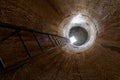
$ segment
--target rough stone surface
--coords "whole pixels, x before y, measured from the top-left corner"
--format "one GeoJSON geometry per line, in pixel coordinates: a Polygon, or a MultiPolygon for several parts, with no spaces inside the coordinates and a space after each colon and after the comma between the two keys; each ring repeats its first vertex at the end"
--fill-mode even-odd
{"type": "MultiPolygon", "coordinates": [[[[81,12],[83,13],[87,11],[88,16],[90,16],[94,18],[98,23],[99,27],[99,31],[97,35],[97,37],[93,46],[88,50],[87,51],[75,54],[69,54],[73,52],[71,52],[67,53],[61,49],[57,49],[52,51],[51,54],[44,55],[40,56],[38,56],[34,59],[30,60],[28,63],[21,67],[12,71],[7,72],[3,74],[0,74],[0,80],[120,80],[120,26],[120,0],[0,0],[0,21],[18,25],[27,26],[28,28],[37,29],[41,31],[54,33],[58,33],[59,27],[60,22],[65,19],[65,18],[81,12]]],[[[8,65],[17,61],[22,58],[27,57],[23,54],[18,55],[14,53],[24,53],[24,49],[22,48],[21,47],[20,42],[19,42],[17,37],[13,37],[13,38],[1,44],[0,45],[0,56],[3,56],[3,61],[5,61],[7,65],[8,65]],[[10,55],[14,55],[14,57],[10,59],[10,55]],[[19,50],[15,51],[15,49],[16,48],[19,50]]],[[[13,32],[13,31],[4,30],[0,29],[0,38],[13,32]]],[[[33,51],[34,49],[33,54],[36,54],[38,49],[31,46],[35,46],[35,43],[31,40],[27,42],[32,49],[33,51]]]]}

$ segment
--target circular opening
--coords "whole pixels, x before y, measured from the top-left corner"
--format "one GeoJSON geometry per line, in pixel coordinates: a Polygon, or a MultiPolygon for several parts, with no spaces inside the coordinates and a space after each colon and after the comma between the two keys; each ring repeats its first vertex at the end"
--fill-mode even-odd
{"type": "Polygon", "coordinates": [[[69,37],[71,44],[76,46],[80,46],[84,44],[88,41],[88,34],[87,30],[83,28],[80,26],[75,26],[71,28],[69,32],[69,37]]]}

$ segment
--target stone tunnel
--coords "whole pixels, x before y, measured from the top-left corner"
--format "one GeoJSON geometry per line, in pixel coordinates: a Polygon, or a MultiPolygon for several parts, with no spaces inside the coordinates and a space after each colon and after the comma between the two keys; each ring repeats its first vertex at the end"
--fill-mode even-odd
{"type": "MultiPolygon", "coordinates": [[[[58,35],[69,39],[71,41],[65,45],[61,47],[57,47],[45,53],[45,51],[24,63],[22,66],[16,67],[13,66],[10,70],[4,72],[0,72],[0,80],[120,80],[120,0],[0,0],[0,22],[7,23],[14,25],[21,26],[25,26],[24,28],[34,29],[39,31],[58,35]]],[[[7,40],[3,42],[0,41],[0,57],[5,66],[8,66],[15,63],[25,59],[26,55],[22,45],[17,36],[15,34],[14,37],[11,37],[7,40]]],[[[30,50],[31,54],[35,55],[39,53],[39,49],[36,44],[33,40],[33,36],[29,33],[21,32],[26,43],[30,50]]],[[[9,35],[14,30],[4,29],[0,27],[0,40],[5,36],[9,35]]],[[[47,44],[42,44],[45,45],[47,44]]]]}

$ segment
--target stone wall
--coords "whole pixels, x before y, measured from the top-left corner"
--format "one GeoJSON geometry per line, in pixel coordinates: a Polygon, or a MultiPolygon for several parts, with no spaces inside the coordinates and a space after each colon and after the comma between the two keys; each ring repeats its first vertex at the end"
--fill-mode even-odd
{"type": "MultiPolygon", "coordinates": [[[[93,46],[88,50],[84,52],[78,52],[75,54],[69,54],[75,52],[70,50],[69,46],[67,46],[68,48],[68,52],[64,51],[67,49],[61,49],[59,48],[48,53],[50,53],[51,54],[46,54],[42,56],[39,56],[29,62],[15,71],[14,70],[6,73],[7,74],[0,75],[1,80],[120,80],[120,27],[120,0],[28,0],[20,0],[16,1],[12,0],[0,0],[0,21],[6,22],[18,25],[24,25],[30,28],[41,30],[47,32],[49,31],[55,33],[59,30],[60,26],[59,27],[60,22],[66,18],[72,16],[73,18],[75,14],[81,13],[91,17],[92,18],[94,18],[94,22],[98,23],[99,28],[99,32],[97,33],[95,41],[93,46]],[[37,26],[40,25],[40,27],[37,26]],[[37,23],[42,23],[40,24],[37,23]]],[[[14,47],[13,45],[17,45],[17,48],[20,48],[18,51],[23,52],[21,49],[19,43],[15,44],[15,41],[11,43],[9,42],[5,42],[6,46],[4,46],[0,45],[0,51],[7,49],[11,54],[14,47]],[[9,44],[8,43],[13,46],[13,47],[5,47],[9,44]]],[[[6,56],[5,54],[6,59],[8,59],[10,55],[6,56]]],[[[28,47],[32,47],[34,43],[28,45],[31,45],[28,47]]],[[[15,52],[14,50],[14,54],[17,52],[16,50],[15,52]]],[[[17,38],[13,39],[17,40],[17,38]]],[[[1,51],[0,54],[2,53],[1,51]]],[[[35,53],[37,52],[32,52],[35,53]]]]}
{"type": "Polygon", "coordinates": [[[0,0],[0,21],[13,24],[21,26],[25,26],[25,27],[34,29],[39,30],[44,32],[51,31],[51,33],[58,33],[56,32],[58,31],[53,28],[57,28],[58,24],[61,19],[60,17],[51,6],[47,1],[43,0],[38,1],[36,0],[32,1],[34,0],[13,0],[15,1],[7,0],[0,0]]]}

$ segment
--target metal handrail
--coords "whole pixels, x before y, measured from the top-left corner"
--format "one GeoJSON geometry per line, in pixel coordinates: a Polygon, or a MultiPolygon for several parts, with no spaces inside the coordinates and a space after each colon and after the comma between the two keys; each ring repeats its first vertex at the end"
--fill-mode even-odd
{"type": "Polygon", "coordinates": [[[0,27],[12,29],[25,31],[34,32],[42,34],[51,35],[56,36],[67,39],[68,40],[70,40],[66,38],[58,35],[49,33],[41,32],[37,30],[29,29],[24,26],[17,26],[12,24],[0,22],[0,27]]]}

